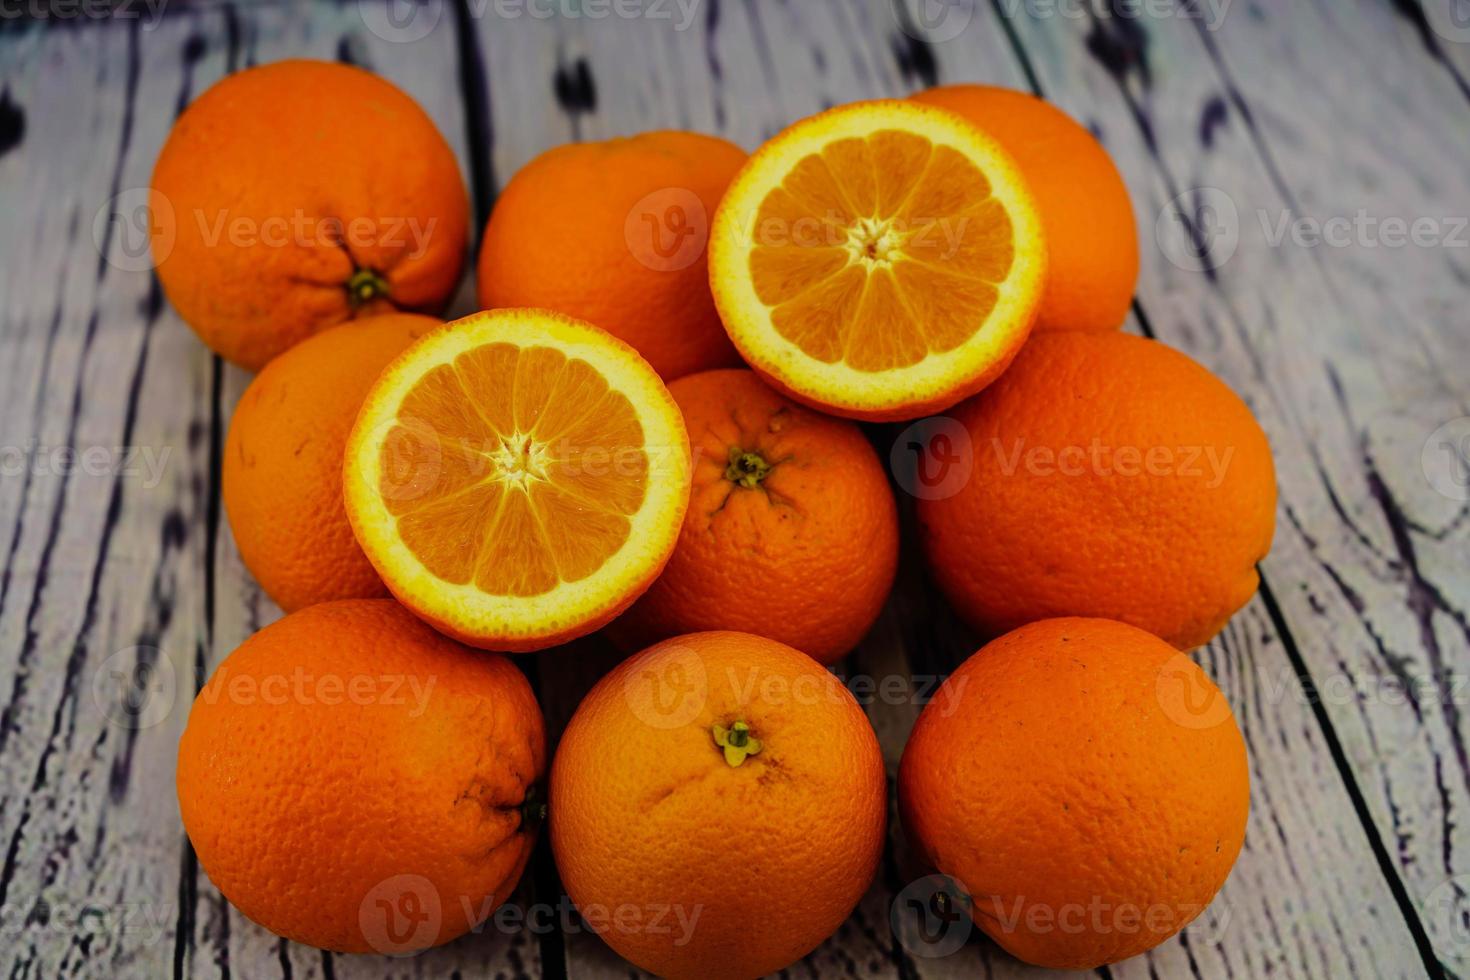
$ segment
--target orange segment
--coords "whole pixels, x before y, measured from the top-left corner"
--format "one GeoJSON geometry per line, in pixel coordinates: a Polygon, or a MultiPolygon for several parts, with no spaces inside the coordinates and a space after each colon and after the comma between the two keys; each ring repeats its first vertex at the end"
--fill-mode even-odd
{"type": "Polygon", "coordinates": [[[1001,372],[1025,340],[1040,304],[1046,257],[1037,210],[1011,158],[995,142],[956,115],[907,102],[871,102],[844,106],[799,122],[762,147],[731,186],[713,222],[710,252],[711,287],[728,332],[751,366],[794,397],[828,411],[860,418],[907,418],[944,408],[981,388],[1001,372]]]}
{"type": "Polygon", "coordinates": [[[358,541],[390,589],[410,608],[449,634],[490,649],[539,649],[595,628],[631,602],[656,576],[676,539],[690,484],[688,448],[681,417],[660,380],[632,349],[590,325],[541,310],[504,310],[475,315],[425,337],[385,372],[365,401],[347,450],[343,480],[348,510],[358,541]]]}

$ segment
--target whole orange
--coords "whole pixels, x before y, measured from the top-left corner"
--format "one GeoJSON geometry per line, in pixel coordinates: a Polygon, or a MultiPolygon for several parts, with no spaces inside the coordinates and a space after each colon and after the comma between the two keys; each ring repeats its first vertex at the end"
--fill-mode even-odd
{"type": "Polygon", "coordinates": [[[159,156],[152,178],[152,248],[161,285],[180,315],[214,351],[251,371],[311,334],[354,317],[403,310],[438,313],[459,281],[467,241],[468,201],[455,156],[426,113],[400,89],[365,70],[340,63],[292,60],[246,69],[214,84],[179,116],[159,156]]]}
{"type": "Polygon", "coordinates": [[[222,463],[222,497],[242,560],[269,596],[286,612],[329,599],[386,597],[387,591],[354,538],[344,509],[341,473],[344,448],[363,398],[384,367],[419,337],[439,326],[439,320],[412,314],[386,314],[335,327],[304,341],[273,361],[252,381],[235,409],[226,438],[222,463]]]}
{"type": "Polygon", "coordinates": [[[709,632],[671,639],[635,655],[608,674],[584,699],[566,728],[554,759],[549,803],[551,842],[564,885],[583,916],[614,950],[644,970],[672,978],[752,978],[785,968],[833,934],[865,892],[881,858],[886,815],[884,767],[875,735],[852,695],[814,660],[781,643],[740,632],[709,632]]]}
{"type": "Polygon", "coordinates": [[[611,629],[621,642],[634,648],[681,633],[715,629],[741,630],[780,640],[829,665],[848,653],[871,627],[887,596],[896,570],[898,547],[897,511],[882,463],[857,424],[816,413],[779,395],[748,370],[717,370],[684,377],[668,387],[683,413],[696,459],[690,504],[675,552],[658,580],[611,629]]]}
{"type": "Polygon", "coordinates": [[[964,84],[935,87],[912,95],[913,99],[959,113],[991,136],[1015,157],[1040,209],[1049,255],[1048,280],[1034,329],[1114,329],[1121,325],[1130,306],[1138,275],[1139,255],[1135,218],[1128,191],[1114,163],[1094,136],[1064,112],[1031,93],[990,86],[964,84]]]}
{"type": "Polygon", "coordinates": [[[606,141],[563,145],[537,156],[516,173],[501,193],[485,229],[478,265],[481,308],[544,307],[589,321],[634,346],[666,381],[697,371],[741,363],[717,316],[708,283],[706,249],[709,221],[729,181],[744,162],[747,154],[726,140],[690,132],[659,131],[606,141]]]}
{"type": "Polygon", "coordinates": [[[1245,744],[1224,696],[1190,658],[1141,630],[1109,620],[1070,618],[1041,621],[1016,630],[982,648],[951,675],[921,715],[906,746],[899,773],[900,812],[907,834],[921,855],[968,895],[972,919],[1004,948],[1026,962],[1053,968],[1091,969],[1149,950],[1180,930],[1206,907],[1227,878],[1243,842],[1250,806],[1245,744]]]}
{"type": "Polygon", "coordinates": [[[544,772],[545,752],[542,716],[526,679],[505,657],[469,650],[434,631],[392,600],[348,600],[317,605],[285,617],[255,634],[222,662],[196,699],[179,746],[177,785],[183,821],[201,865],[226,898],[254,922],[293,941],[342,952],[402,953],[446,942],[487,918],[513,891],[533,847],[536,801],[527,799],[544,772]]]}
{"type": "Polygon", "coordinates": [[[917,504],[922,540],[932,574],[961,614],[992,635],[1038,619],[1067,615],[1101,616],[1133,623],[1185,649],[1206,643],[1258,589],[1257,563],[1269,550],[1274,528],[1276,489],[1270,446],[1250,410],[1227,386],[1192,359],[1157,342],[1121,333],[1071,331],[1035,335],[997,383],[956,409],[931,447],[930,472],[949,468],[950,478],[917,504]]]}

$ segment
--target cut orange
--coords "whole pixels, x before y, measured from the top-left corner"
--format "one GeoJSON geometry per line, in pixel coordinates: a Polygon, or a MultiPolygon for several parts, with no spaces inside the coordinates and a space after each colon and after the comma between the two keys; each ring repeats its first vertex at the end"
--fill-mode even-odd
{"type": "Polygon", "coordinates": [[[718,311],[736,347],[757,371],[794,398],[835,414],[874,420],[905,419],[939,411],[980,390],[1002,372],[1025,341],[1038,310],[1045,280],[1046,251],[1037,207],[1013,159],[995,141],[956,114],[913,102],[875,101],[842,106],[798,122],[759,148],[732,183],[713,221],[710,243],[710,279],[718,311]]]}
{"type": "Polygon", "coordinates": [[[367,396],[347,446],[343,490],[355,536],[386,584],[405,605],[441,631],[481,648],[511,651],[541,649],[596,629],[621,612],[657,577],[677,541],[691,481],[688,441],[680,410],[650,366],[628,345],[594,326],[547,310],[509,309],[474,314],[423,337],[387,368],[367,396]]]}

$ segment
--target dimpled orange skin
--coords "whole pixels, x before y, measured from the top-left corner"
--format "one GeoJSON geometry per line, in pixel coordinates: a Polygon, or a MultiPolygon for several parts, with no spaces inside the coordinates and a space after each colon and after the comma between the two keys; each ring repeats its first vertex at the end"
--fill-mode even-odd
{"type": "Polygon", "coordinates": [[[749,370],[719,370],[688,376],[669,386],[688,426],[695,459],[694,484],[679,543],[658,581],[609,629],[621,645],[632,650],[677,634],[714,629],[740,630],[780,640],[829,665],[856,647],[877,617],[891,587],[897,565],[898,536],[896,508],[883,466],[858,425],[814,412],[780,396],[749,370]],[[749,489],[732,480],[731,453],[754,453],[769,470],[749,489]]]}
{"type": "Polygon", "coordinates": [[[399,875],[422,876],[439,891],[442,922],[428,946],[447,942],[471,928],[466,902],[477,918],[491,914],[512,892],[534,845],[534,831],[524,827],[520,807],[545,770],[544,722],[524,676],[503,656],[469,650],[434,631],[391,600],[349,600],[311,606],[257,632],[224,661],[196,700],[180,743],[177,785],[183,820],[201,865],[226,897],[249,918],[278,935],[321,948],[345,952],[404,952],[384,946],[394,935],[377,930],[371,906],[375,888],[399,875]]]}
{"type": "Polygon", "coordinates": [[[778,642],[743,633],[709,632],[675,638],[647,649],[614,669],[585,697],[564,733],[553,764],[550,795],[550,836],[562,882],[582,913],[602,918],[602,938],[625,959],[662,977],[719,980],[757,977],[794,963],[835,932],[865,892],[881,857],[886,816],[884,768],[876,738],[863,712],[839,681],[810,658],[778,642]],[[732,768],[712,739],[711,726],[744,720],[763,748],[732,768]],[[658,931],[651,917],[665,909],[658,931]],[[625,909],[621,929],[614,913],[625,909]]]}
{"type": "Polygon", "coordinates": [[[442,325],[433,318],[411,314],[388,314],[334,327],[303,342],[273,361],[253,380],[236,407],[226,439],[222,463],[222,497],[241,558],[268,595],[286,612],[333,599],[386,597],[389,593],[354,538],[343,504],[341,477],[344,448],[363,398],[384,367],[419,337],[442,325]]]}
{"type": "Polygon", "coordinates": [[[990,86],[961,84],[936,87],[916,93],[910,98],[958,113],[989,134],[1015,157],[1040,209],[1049,252],[1048,278],[1034,330],[1062,329],[1110,330],[1121,326],[1130,307],[1140,268],[1136,222],[1128,191],[1111,157],[1089,131],[1055,106],[1030,93],[990,86]]]}
{"type": "Polygon", "coordinates": [[[741,364],[717,314],[709,287],[704,239],[708,224],[731,178],[745,162],[746,152],[723,139],[690,132],[659,131],[606,141],[563,145],[539,155],[517,172],[500,195],[485,229],[478,265],[478,292],[481,308],[544,307],[589,321],[634,346],[666,382],[692,372],[741,364]],[[696,200],[704,215],[694,213],[696,200]],[[686,238],[699,228],[699,238],[686,238]]]}
{"type": "Polygon", "coordinates": [[[968,435],[973,472],[952,497],[917,501],[921,538],[931,572],[960,614],[991,636],[1035,620],[1064,615],[1100,616],[1132,623],[1185,650],[1206,643],[1257,590],[1256,564],[1269,550],[1274,530],[1276,487],[1270,446],[1249,409],[1225,384],[1183,354],[1154,341],[1120,333],[1061,331],[1034,336],[999,382],[950,413],[968,435]]]}
{"type": "Polygon", "coordinates": [[[337,63],[293,59],[245,70],[224,78],[195,100],[177,120],[157,160],[151,187],[169,206],[154,215],[153,250],[161,285],[180,315],[215,352],[250,371],[314,333],[355,317],[403,310],[438,313],[459,281],[468,237],[468,198],[455,156],[429,117],[410,97],[389,82],[362,69],[337,63]],[[346,285],[359,269],[378,274],[388,295],[354,305],[346,285]]]}
{"type": "Polygon", "coordinates": [[[1223,885],[1243,844],[1249,808],[1248,764],[1243,738],[1219,690],[1191,660],[1148,633],[1109,620],[1068,618],[1032,623],[985,646],[955,671],[921,715],[904,750],[898,781],[901,818],[909,839],[928,863],[954,878],[971,897],[971,913],[980,927],[1013,955],[1037,966],[1088,970],[1132,956],[1158,945],[1198,915],[1223,885]],[[1210,701],[1210,712],[1196,715],[1170,698],[1173,682],[1210,701]]]}

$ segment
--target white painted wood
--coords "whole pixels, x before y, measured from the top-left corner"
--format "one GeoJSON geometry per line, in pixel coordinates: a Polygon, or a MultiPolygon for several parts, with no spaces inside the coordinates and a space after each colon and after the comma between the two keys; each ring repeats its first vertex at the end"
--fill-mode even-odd
{"type": "MultiPolygon", "coordinates": [[[[6,37],[3,89],[24,120],[24,133],[0,161],[5,220],[0,228],[0,280],[5,300],[3,445],[25,450],[29,473],[0,476],[0,517],[6,568],[0,583],[0,905],[6,917],[1,955],[8,975],[125,975],[170,969],[183,841],[172,788],[175,743],[184,718],[168,679],[188,689],[196,647],[205,631],[201,578],[209,488],[208,421],[209,361],[187,329],[161,311],[148,274],[131,261],[143,239],[118,229],[104,240],[107,262],[93,242],[93,220],[115,194],[146,185],[156,149],[189,69],[179,56],[188,27],[172,22],[147,35],[87,26],[6,37]],[[140,659],[160,668],[139,715],[125,711],[128,677],[140,659]],[[112,454],[121,445],[150,450],[160,466],[150,477],[112,454]]],[[[124,213],[137,200],[124,194],[124,213]]]]}

